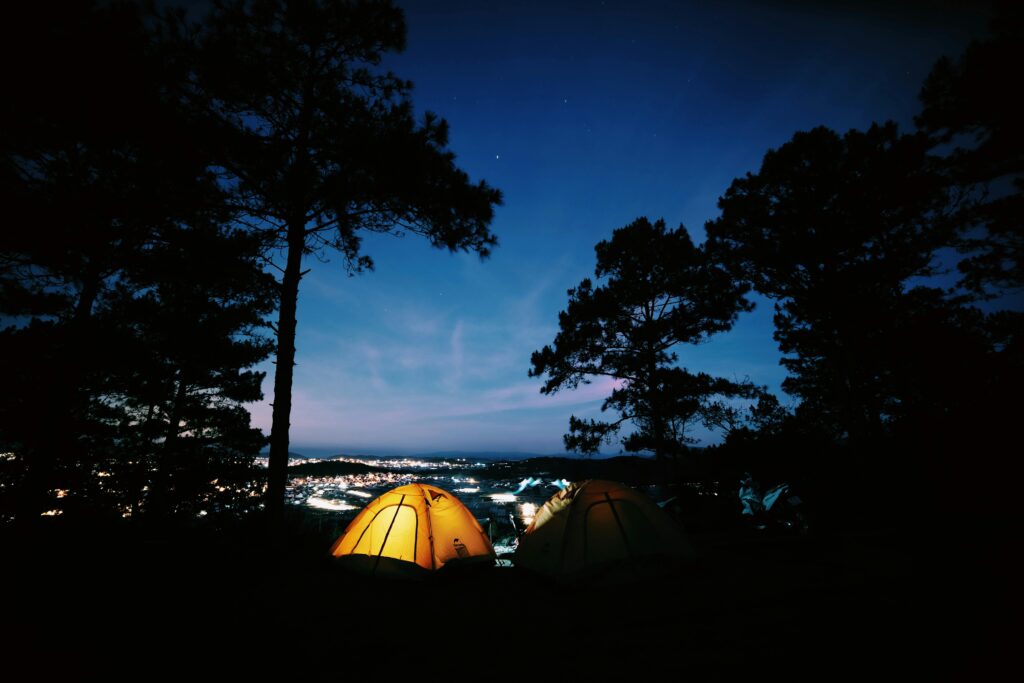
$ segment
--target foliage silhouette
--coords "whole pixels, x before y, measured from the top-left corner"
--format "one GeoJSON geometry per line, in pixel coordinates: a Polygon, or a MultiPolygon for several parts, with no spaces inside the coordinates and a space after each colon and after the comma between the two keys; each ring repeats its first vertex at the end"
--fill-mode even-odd
{"type": "Polygon", "coordinates": [[[0,361],[6,389],[0,400],[0,451],[14,453],[3,476],[17,491],[5,500],[4,516],[31,522],[47,509],[115,516],[207,509],[249,501],[252,488],[261,486],[252,462],[264,440],[250,425],[242,404],[259,398],[261,376],[246,370],[270,351],[259,331],[272,307],[270,284],[258,258],[261,243],[224,225],[230,216],[210,165],[204,137],[166,92],[170,77],[136,7],[127,3],[101,8],[77,2],[55,16],[45,8],[17,7],[2,41],[11,97],[2,111],[2,191],[11,228],[0,232],[0,312],[15,322],[0,333],[0,361]],[[12,68],[24,53],[43,56],[35,71],[12,68]]]}
{"type": "Polygon", "coordinates": [[[934,67],[919,95],[925,109],[916,119],[919,133],[904,136],[890,123],[840,135],[823,127],[799,133],[777,150],[768,151],[758,172],[736,179],[719,201],[722,216],[707,224],[709,254],[737,278],[775,301],[775,333],[789,374],[782,387],[801,401],[791,416],[766,402],[715,451],[718,458],[810,482],[833,498],[869,485],[888,510],[902,507],[907,514],[968,497],[979,510],[994,506],[1000,497],[975,493],[996,490],[992,474],[1011,466],[1000,459],[1006,443],[1015,439],[1013,407],[1024,375],[1019,289],[1021,285],[1022,130],[1020,108],[1005,80],[1021,62],[1021,11],[1006,4],[989,41],[974,43],[958,61],[943,59],[934,67]],[[958,283],[943,277],[955,251],[960,251],[958,283]]]}
{"type": "Polygon", "coordinates": [[[767,152],[759,172],[735,180],[719,201],[722,216],[707,224],[708,249],[736,278],[776,301],[775,337],[786,356],[781,362],[790,372],[782,388],[801,399],[799,414],[824,426],[837,436],[863,443],[880,435],[886,422],[904,398],[892,380],[901,322],[912,314],[911,279],[935,274],[934,251],[950,242],[952,232],[942,213],[946,202],[945,185],[929,160],[930,141],[923,135],[900,135],[892,123],[839,135],[824,127],[797,134],[781,148],[767,152]]]}
{"type": "Polygon", "coordinates": [[[957,215],[962,233],[956,247],[966,255],[959,264],[964,284],[980,294],[992,294],[991,289],[1024,288],[1024,148],[1024,106],[1014,89],[1007,86],[1007,79],[1024,70],[1024,12],[1018,3],[1003,3],[992,22],[993,35],[989,40],[973,42],[957,61],[944,57],[935,64],[918,95],[924,107],[915,120],[919,128],[933,137],[937,146],[953,148],[942,159],[951,185],[960,189],[966,199],[957,215]]]}
{"type": "Polygon", "coordinates": [[[350,274],[372,267],[372,260],[361,252],[360,231],[420,235],[435,247],[476,252],[485,257],[497,241],[488,227],[501,194],[483,182],[472,184],[447,149],[447,122],[429,113],[416,122],[410,97],[411,84],[377,68],[384,53],[403,50],[406,33],[402,11],[386,1],[327,2],[320,0],[218,0],[200,26],[187,26],[183,14],[168,14],[165,23],[165,39],[180,46],[179,53],[192,76],[182,96],[203,114],[225,143],[219,151],[223,182],[231,185],[247,225],[265,237],[268,247],[282,255],[280,294],[267,504],[272,519],[280,517],[284,503],[296,329],[296,308],[304,255],[340,253],[350,274]]]}
{"type": "Polygon", "coordinates": [[[758,390],[752,385],[690,372],[676,365],[679,345],[700,343],[715,333],[730,329],[739,312],[749,309],[744,286],[732,280],[727,272],[712,265],[701,248],[694,245],[684,227],[669,231],[662,219],[652,223],[646,218],[642,218],[614,231],[611,240],[597,243],[595,277],[604,283],[596,285],[588,278],[569,291],[569,307],[559,314],[559,329],[553,345],[532,353],[530,377],[546,377],[541,393],[550,394],[589,383],[594,377],[611,377],[618,383],[601,408],[619,413],[616,420],[608,422],[570,417],[570,432],[563,437],[567,449],[596,454],[602,442],[610,442],[626,422],[635,428],[621,442],[626,451],[651,451],[660,459],[679,453],[690,441],[685,432],[696,420],[728,424],[736,412],[720,400],[727,397],[752,397],[758,390]]]}

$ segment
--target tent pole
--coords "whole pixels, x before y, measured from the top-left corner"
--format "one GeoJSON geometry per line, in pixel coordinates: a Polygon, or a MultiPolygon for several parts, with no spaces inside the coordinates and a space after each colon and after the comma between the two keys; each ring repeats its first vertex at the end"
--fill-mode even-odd
{"type": "Polygon", "coordinates": [[[394,524],[400,511],[406,495],[404,493],[398,505],[396,507],[396,511],[390,523],[375,562],[372,574],[375,574],[381,557],[394,524]]]}

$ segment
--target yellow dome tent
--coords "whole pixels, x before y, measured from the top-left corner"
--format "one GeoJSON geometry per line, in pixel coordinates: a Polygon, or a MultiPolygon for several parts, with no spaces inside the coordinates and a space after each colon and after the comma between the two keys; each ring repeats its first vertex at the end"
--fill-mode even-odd
{"type": "Polygon", "coordinates": [[[682,527],[666,512],[641,492],[619,483],[601,480],[587,480],[571,484],[548,500],[538,511],[533,521],[520,539],[514,558],[516,566],[554,577],[567,578],[588,573],[599,573],[615,569],[625,569],[625,577],[642,570],[646,574],[651,568],[659,569],[692,559],[693,553],[682,527]]]}
{"type": "Polygon", "coordinates": [[[410,576],[440,569],[446,566],[473,563],[494,563],[495,553],[488,538],[470,511],[451,493],[430,484],[413,483],[395,488],[369,503],[356,517],[331,547],[330,553],[343,564],[355,570],[380,576],[410,576]]]}

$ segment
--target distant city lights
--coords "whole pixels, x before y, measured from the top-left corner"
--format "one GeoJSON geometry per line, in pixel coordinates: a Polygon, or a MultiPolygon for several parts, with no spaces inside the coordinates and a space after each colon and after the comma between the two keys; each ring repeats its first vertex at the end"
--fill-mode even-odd
{"type": "Polygon", "coordinates": [[[310,496],[305,503],[311,507],[333,511],[340,511],[355,510],[359,508],[344,501],[327,499],[314,496],[310,496]]]}
{"type": "MultiPolygon", "coordinates": [[[[470,461],[465,459],[441,460],[422,460],[411,458],[387,458],[339,456],[331,458],[289,458],[289,467],[313,463],[340,462],[365,465],[377,468],[393,470],[398,469],[406,469],[447,470],[461,468],[486,468],[489,463],[470,461]]],[[[257,465],[265,468],[269,466],[269,456],[261,456],[254,459],[257,465]]]]}
{"type": "Polygon", "coordinates": [[[523,522],[528,526],[534,522],[537,509],[537,505],[527,502],[520,505],[520,514],[523,522]]]}
{"type": "Polygon", "coordinates": [[[348,474],[314,475],[296,472],[289,480],[286,497],[288,503],[315,510],[322,514],[331,514],[349,518],[371,500],[396,487],[412,483],[427,483],[452,491],[481,519],[496,519],[507,526],[509,517],[513,517],[516,525],[530,526],[540,504],[550,496],[552,492],[570,483],[563,479],[552,479],[552,475],[542,472],[523,478],[521,473],[514,479],[503,464],[477,462],[469,459],[424,460],[408,458],[343,457],[329,459],[291,459],[290,464],[337,462],[356,463],[372,467],[373,471],[348,474]],[[467,476],[471,472],[477,476],[467,476]]]}
{"type": "Polygon", "coordinates": [[[488,496],[493,502],[500,503],[512,503],[516,502],[517,498],[516,494],[506,493],[495,493],[488,496]]]}

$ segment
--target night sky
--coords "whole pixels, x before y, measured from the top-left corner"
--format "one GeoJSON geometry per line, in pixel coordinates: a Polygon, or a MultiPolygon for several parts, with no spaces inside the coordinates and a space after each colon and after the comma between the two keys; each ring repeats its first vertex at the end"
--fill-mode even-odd
{"type": "MultiPolygon", "coordinates": [[[[703,223],[717,215],[716,201],[734,177],[757,169],[766,150],[784,144],[794,132],[823,124],[843,132],[889,118],[909,129],[921,82],[940,54],[958,55],[972,38],[986,35],[986,10],[923,2],[895,11],[882,2],[823,9],[815,3],[673,2],[491,3],[431,1],[398,3],[407,10],[407,52],[387,59],[387,67],[413,82],[416,110],[437,112],[451,123],[451,147],[461,168],[505,192],[492,227],[500,242],[490,260],[433,250],[421,239],[366,236],[364,249],[376,262],[376,271],[348,279],[339,261],[306,263],[312,270],[300,287],[291,449],[303,453],[418,453],[444,450],[560,453],[569,415],[596,416],[609,385],[603,381],[552,397],[539,394],[540,380],[527,378],[531,352],[553,341],[568,289],[593,273],[595,244],[640,215],[686,226],[696,241],[704,241],[703,223]]],[[[778,393],[784,374],[772,336],[771,303],[760,299],[755,311],[742,317],[734,329],[700,347],[678,348],[681,364],[693,370],[755,381],[778,393]]],[[[254,422],[269,434],[273,366],[266,363],[265,401],[254,408],[254,422]]],[[[719,438],[697,427],[692,434],[708,445],[719,438]]]]}

